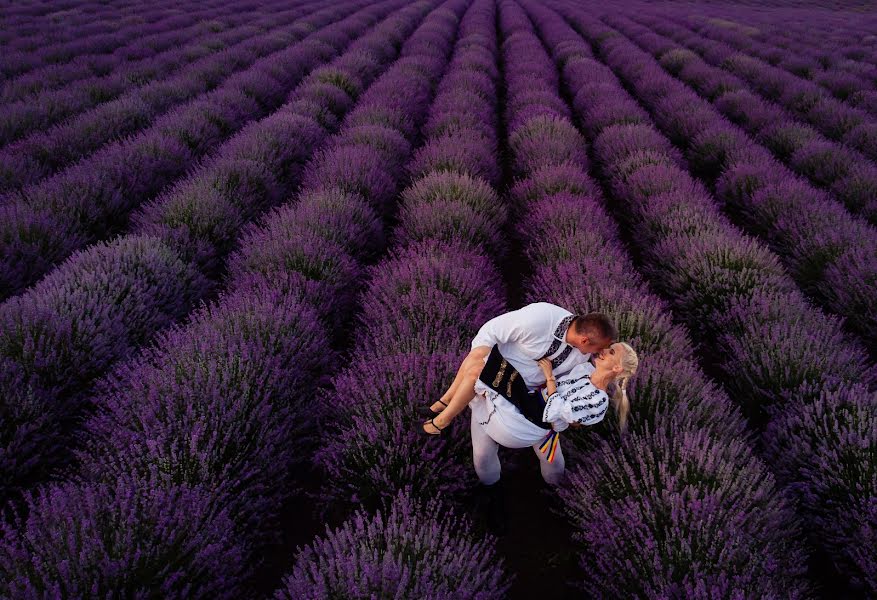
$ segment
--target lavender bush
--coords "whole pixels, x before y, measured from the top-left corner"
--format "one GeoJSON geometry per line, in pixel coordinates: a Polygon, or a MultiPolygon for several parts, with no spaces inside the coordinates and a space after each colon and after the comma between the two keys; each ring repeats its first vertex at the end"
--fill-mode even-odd
{"type": "Polygon", "coordinates": [[[372,516],[360,511],[338,529],[326,531],[326,536],[297,551],[293,572],[284,579],[283,587],[274,594],[277,599],[320,599],[340,596],[352,598],[393,597],[415,597],[436,600],[449,597],[490,599],[504,597],[511,585],[502,563],[496,558],[492,539],[476,541],[471,525],[448,511],[447,505],[437,501],[419,503],[401,492],[386,509],[372,516]]]}
{"type": "Polygon", "coordinates": [[[110,484],[69,484],[52,485],[28,496],[26,514],[0,525],[3,535],[0,544],[0,593],[9,598],[81,597],[85,596],[146,598],[157,593],[166,598],[236,598],[245,590],[244,584],[250,573],[242,560],[244,554],[227,514],[212,507],[211,494],[202,489],[182,486],[164,490],[144,490],[130,480],[124,479],[110,484]]]}
{"type": "Polygon", "coordinates": [[[157,239],[145,237],[132,237],[101,245],[75,255],[31,291],[0,306],[0,352],[3,368],[0,372],[2,391],[2,450],[2,496],[43,477],[66,456],[67,428],[78,412],[94,381],[108,370],[113,362],[129,355],[139,346],[148,342],[155,332],[186,313],[207,290],[206,280],[157,239]]]}
{"type": "Polygon", "coordinates": [[[699,598],[741,595],[803,597],[808,592],[802,579],[804,555],[793,541],[800,533],[790,501],[774,493],[773,477],[761,462],[754,461],[751,451],[743,441],[718,443],[703,433],[676,434],[634,435],[620,448],[604,446],[589,455],[590,463],[569,476],[569,486],[558,489],[565,511],[576,527],[576,536],[594,552],[581,558],[582,592],[595,596],[679,596],[699,598]]]}

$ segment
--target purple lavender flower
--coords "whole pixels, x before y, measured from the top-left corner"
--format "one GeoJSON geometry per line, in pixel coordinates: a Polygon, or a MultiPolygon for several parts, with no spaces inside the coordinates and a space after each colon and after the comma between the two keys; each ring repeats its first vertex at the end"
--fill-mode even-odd
{"type": "Polygon", "coordinates": [[[302,229],[295,218],[281,220],[273,219],[258,227],[249,227],[242,236],[241,248],[228,259],[228,276],[233,288],[237,289],[252,282],[253,274],[287,290],[288,285],[305,290],[311,305],[319,309],[320,314],[325,316],[338,312],[343,313],[355,299],[356,289],[350,284],[357,281],[361,275],[360,266],[339,243],[323,238],[317,231],[302,229]]]}
{"type": "Polygon", "coordinates": [[[236,598],[246,593],[246,583],[251,574],[245,561],[246,549],[239,542],[233,525],[225,512],[214,504],[215,496],[205,489],[175,486],[169,489],[150,489],[126,477],[110,484],[59,484],[50,486],[27,496],[25,512],[11,523],[0,523],[0,595],[11,598],[49,598],[123,595],[141,599],[157,593],[164,598],[236,598]]]}
{"type": "Polygon", "coordinates": [[[476,536],[469,522],[456,516],[438,501],[417,502],[404,492],[397,495],[388,508],[372,516],[360,511],[336,530],[327,530],[326,535],[297,552],[292,572],[284,579],[283,586],[274,596],[279,600],[305,598],[329,598],[339,596],[361,599],[376,597],[413,597],[434,600],[446,598],[476,598],[491,600],[505,597],[510,587],[510,580],[501,561],[495,556],[492,537],[476,542],[476,536]],[[444,515],[440,520],[434,517],[438,514],[444,515]]]}
{"type": "Polygon", "coordinates": [[[594,142],[594,151],[603,163],[612,165],[628,157],[635,152],[651,151],[662,154],[680,166],[684,165],[684,161],[679,153],[664,136],[658,133],[651,125],[623,124],[609,126],[604,129],[594,142]]]}
{"type": "Polygon", "coordinates": [[[762,438],[770,461],[781,480],[794,490],[799,499],[812,538],[829,547],[837,569],[844,575],[865,586],[868,593],[876,592],[877,573],[872,552],[867,550],[875,539],[875,499],[877,495],[877,463],[874,452],[877,447],[877,396],[864,385],[848,385],[839,381],[835,385],[802,390],[803,395],[816,395],[811,401],[789,405],[769,425],[762,438]]]}
{"type": "Polygon", "coordinates": [[[570,121],[552,116],[539,115],[527,120],[508,138],[513,156],[513,166],[516,172],[523,175],[528,174],[543,166],[558,165],[569,162],[583,168],[588,167],[587,146],[583,138],[570,121]]]}
{"type": "Polygon", "coordinates": [[[828,186],[847,175],[856,161],[855,155],[837,144],[827,141],[814,141],[804,145],[792,154],[790,158],[790,165],[795,171],[804,175],[819,186],[828,186]]]}
{"type": "Polygon", "coordinates": [[[130,362],[119,366],[99,387],[96,415],[88,421],[83,436],[84,448],[79,457],[84,477],[109,482],[128,474],[159,488],[181,483],[222,491],[230,508],[229,515],[255,543],[275,538],[280,508],[295,489],[291,479],[293,466],[306,460],[312,446],[311,429],[315,424],[310,405],[317,393],[317,383],[333,358],[331,342],[313,307],[264,284],[221,297],[219,303],[199,310],[188,324],[163,333],[154,346],[130,362]]]}
{"type": "Polygon", "coordinates": [[[475,483],[475,474],[472,468],[468,418],[459,418],[452,426],[450,438],[438,440],[425,437],[418,429],[423,420],[414,409],[440,396],[453,378],[463,354],[428,353],[397,355],[388,347],[388,352],[377,358],[361,359],[358,354],[348,368],[334,379],[334,390],[326,395],[322,442],[314,460],[326,475],[320,494],[327,501],[348,508],[360,505],[374,507],[382,499],[390,499],[398,489],[408,488],[415,496],[422,498],[464,496],[475,483]]]}
{"type": "Polygon", "coordinates": [[[481,324],[503,312],[504,303],[495,271],[488,258],[465,243],[450,244],[431,241],[395,251],[390,258],[373,269],[369,286],[360,299],[363,308],[360,323],[362,338],[370,341],[357,350],[357,356],[382,356],[388,353],[455,351],[467,348],[481,324]],[[427,326],[432,334],[426,337],[419,334],[427,326]]]}
{"type": "Polygon", "coordinates": [[[4,366],[0,380],[3,387],[2,478],[3,492],[8,493],[32,477],[37,478],[66,455],[58,452],[58,426],[75,417],[94,380],[107,372],[111,365],[151,339],[154,333],[187,313],[195,300],[206,295],[207,283],[191,266],[185,264],[166,246],[154,238],[132,236],[96,246],[75,255],[26,294],[0,305],[0,353],[4,366]],[[34,454],[21,454],[23,447],[31,448],[34,454]]]}
{"type": "Polygon", "coordinates": [[[783,121],[766,128],[761,134],[761,138],[768,148],[781,160],[787,160],[799,149],[820,137],[817,131],[810,126],[796,122],[783,121]]]}
{"type": "Polygon", "coordinates": [[[319,153],[313,160],[305,172],[302,188],[310,190],[337,188],[343,191],[359,195],[366,199],[380,212],[385,211],[396,192],[397,187],[396,180],[386,162],[379,153],[363,147],[336,147],[319,153]]]}
{"type": "Polygon", "coordinates": [[[392,164],[403,162],[411,154],[411,143],[396,129],[381,125],[363,125],[354,127],[347,127],[333,139],[335,147],[348,146],[365,146],[381,153],[387,161],[392,164]]]}
{"type": "Polygon", "coordinates": [[[501,204],[491,186],[480,178],[474,178],[462,173],[446,172],[433,172],[416,181],[403,192],[402,205],[399,216],[399,226],[396,231],[397,240],[401,245],[429,239],[442,240],[450,243],[456,241],[467,242],[485,248],[494,256],[501,252],[505,244],[502,238],[502,226],[506,217],[501,204]]]}
{"type": "Polygon", "coordinates": [[[589,596],[625,597],[643,595],[702,597],[741,595],[799,597],[808,595],[805,558],[791,501],[778,490],[773,478],[743,440],[718,440],[703,432],[684,432],[633,435],[620,448],[605,443],[583,458],[588,467],[571,471],[568,485],[557,489],[575,531],[574,538],[584,546],[581,559],[582,591],[589,596]],[[619,577],[618,572],[627,572],[630,577],[619,577]]]}
{"type": "Polygon", "coordinates": [[[384,228],[382,220],[361,196],[333,189],[308,192],[300,196],[297,203],[287,203],[266,216],[264,222],[274,223],[276,228],[287,231],[301,230],[313,232],[332,246],[339,245],[352,256],[363,258],[384,247],[384,228]]]}
{"type": "Polygon", "coordinates": [[[583,195],[597,198],[602,196],[598,186],[585,172],[580,166],[570,163],[563,163],[559,165],[551,165],[538,168],[528,175],[528,177],[517,182],[510,191],[510,196],[515,203],[522,207],[542,197],[564,192],[574,195],[583,195]]]}
{"type": "Polygon", "coordinates": [[[482,138],[473,132],[461,131],[430,140],[417,151],[407,167],[412,180],[436,171],[463,174],[478,178],[482,178],[492,185],[498,185],[501,175],[495,149],[488,139],[482,138]]]}
{"type": "Polygon", "coordinates": [[[216,273],[228,253],[232,248],[243,225],[267,208],[279,202],[281,189],[271,172],[261,164],[252,160],[226,160],[217,162],[194,178],[179,185],[166,196],[159,198],[143,207],[140,212],[132,217],[134,231],[159,237],[178,252],[184,260],[193,262],[205,273],[216,273]]]}

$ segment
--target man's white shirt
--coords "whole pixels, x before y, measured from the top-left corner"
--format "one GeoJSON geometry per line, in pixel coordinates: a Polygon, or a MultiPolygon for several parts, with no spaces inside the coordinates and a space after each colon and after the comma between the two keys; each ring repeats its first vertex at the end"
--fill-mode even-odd
{"type": "Polygon", "coordinates": [[[547,357],[552,359],[554,373],[557,378],[569,372],[576,366],[588,362],[591,354],[584,354],[565,342],[565,335],[574,315],[561,307],[548,303],[541,302],[530,304],[520,309],[503,314],[485,323],[472,341],[471,349],[481,346],[491,347],[496,344],[504,358],[518,371],[530,390],[545,384],[545,377],[537,362],[540,358],[547,357]]]}

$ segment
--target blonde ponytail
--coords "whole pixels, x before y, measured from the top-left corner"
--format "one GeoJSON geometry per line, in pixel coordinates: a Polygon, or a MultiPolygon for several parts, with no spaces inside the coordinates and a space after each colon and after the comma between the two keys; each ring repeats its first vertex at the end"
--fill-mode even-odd
{"type": "Polygon", "coordinates": [[[619,428],[622,433],[626,430],[627,420],[630,408],[627,387],[630,378],[636,373],[638,366],[638,356],[633,348],[628,344],[624,342],[618,343],[625,348],[625,355],[621,361],[622,371],[618,376],[618,379],[615,384],[611,399],[618,416],[619,428]]]}
{"type": "Polygon", "coordinates": [[[616,383],[611,399],[618,416],[619,428],[623,433],[626,428],[627,417],[629,412],[629,397],[628,399],[626,388],[629,377],[625,377],[616,383]]]}

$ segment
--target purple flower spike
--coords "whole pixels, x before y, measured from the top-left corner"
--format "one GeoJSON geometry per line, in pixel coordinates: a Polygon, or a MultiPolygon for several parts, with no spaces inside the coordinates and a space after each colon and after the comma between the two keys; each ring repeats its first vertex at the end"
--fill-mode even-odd
{"type": "Polygon", "coordinates": [[[126,478],[110,484],[61,484],[43,488],[27,498],[26,516],[0,525],[0,595],[12,598],[110,597],[116,594],[139,599],[157,593],[163,598],[178,600],[188,599],[237,598],[245,594],[250,573],[245,561],[246,551],[237,540],[237,533],[225,512],[214,505],[215,496],[203,488],[176,487],[152,490],[126,478]]]}
{"type": "Polygon", "coordinates": [[[773,477],[753,455],[745,441],[716,440],[703,432],[635,434],[620,448],[605,444],[587,455],[587,467],[571,472],[568,486],[558,488],[565,510],[576,529],[575,537],[586,544],[590,550],[581,561],[583,592],[590,597],[627,597],[645,595],[694,598],[762,596],[804,597],[807,593],[805,557],[798,542],[801,532],[795,521],[793,506],[785,494],[777,494],[773,477]],[[630,577],[618,577],[618,572],[636,573],[630,577]]]}
{"type": "Polygon", "coordinates": [[[275,595],[276,600],[295,600],[306,597],[321,600],[335,597],[364,598],[376,597],[421,598],[425,600],[441,600],[447,598],[477,598],[481,600],[497,600],[507,595],[511,583],[502,563],[496,556],[492,537],[479,542],[470,523],[456,516],[439,501],[417,502],[404,492],[394,498],[390,506],[371,517],[363,511],[358,512],[336,530],[327,530],[326,534],[298,552],[292,572],[275,595]]]}

